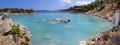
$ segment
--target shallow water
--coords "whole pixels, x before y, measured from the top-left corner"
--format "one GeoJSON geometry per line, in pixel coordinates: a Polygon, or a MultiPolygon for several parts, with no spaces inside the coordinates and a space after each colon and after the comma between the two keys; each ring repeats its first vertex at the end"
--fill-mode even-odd
{"type": "Polygon", "coordinates": [[[28,15],[24,16],[26,15],[18,16],[9,16],[11,17],[13,21],[18,22],[28,27],[32,35],[32,40],[30,41],[30,45],[77,45],[80,40],[86,40],[93,36],[94,36],[99,32],[109,27],[111,24],[110,22],[106,22],[105,20],[85,14],[81,13],[70,13],[54,12],[43,12],[41,13],[36,13],[33,15],[28,15]],[[53,18],[54,19],[57,18],[62,18],[63,20],[66,19],[70,19],[70,22],[69,23],[65,23],[59,22],[60,23],[53,22],[53,18]]]}

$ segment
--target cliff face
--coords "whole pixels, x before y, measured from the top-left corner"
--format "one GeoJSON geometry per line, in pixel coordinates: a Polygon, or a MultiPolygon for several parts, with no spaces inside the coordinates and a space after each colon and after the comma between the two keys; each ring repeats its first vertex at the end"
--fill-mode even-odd
{"type": "Polygon", "coordinates": [[[92,9],[94,10],[90,10],[85,13],[93,15],[98,16],[103,18],[107,18],[110,22],[114,22],[114,11],[117,6],[118,6],[115,2],[112,6],[112,4],[105,4],[104,8],[102,10],[98,11],[97,8],[99,7],[92,9]]]}
{"type": "Polygon", "coordinates": [[[17,24],[15,23],[6,15],[0,17],[0,45],[28,45],[29,42],[30,41],[30,37],[31,37],[30,32],[28,30],[27,27],[24,26],[20,24],[17,24]],[[19,25],[18,28],[15,27],[16,25],[19,25]],[[14,27],[10,25],[15,25],[14,27]],[[22,37],[20,35],[22,35],[22,37]],[[18,30],[17,30],[18,29],[18,30]]]}
{"type": "MultiPolygon", "coordinates": [[[[119,41],[120,43],[120,27],[117,28],[115,28],[101,32],[95,37],[90,39],[90,40],[87,41],[87,45],[120,45],[119,41]]],[[[117,5],[115,2],[112,6],[112,4],[105,4],[104,8],[100,11],[97,11],[96,7],[94,10],[90,10],[87,12],[85,13],[89,14],[101,17],[107,19],[112,22],[114,22],[114,15],[115,11],[114,13],[115,9],[116,8],[120,5],[117,5]]]]}

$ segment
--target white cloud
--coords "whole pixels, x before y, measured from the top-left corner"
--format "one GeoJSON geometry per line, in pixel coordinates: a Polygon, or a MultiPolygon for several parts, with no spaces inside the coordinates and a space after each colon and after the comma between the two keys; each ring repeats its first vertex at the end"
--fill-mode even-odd
{"type": "Polygon", "coordinates": [[[83,1],[81,0],[82,1],[78,0],[79,1],[71,0],[62,0],[62,5],[65,6],[75,6],[76,5],[77,6],[90,4],[92,1],[89,1],[85,0],[83,1]]]}
{"type": "Polygon", "coordinates": [[[78,1],[74,3],[76,4],[74,5],[86,5],[91,3],[92,2],[82,1],[78,1]]]}
{"type": "Polygon", "coordinates": [[[72,5],[72,1],[70,0],[62,0],[63,5],[62,3],[63,6],[68,6],[72,5]]]}
{"type": "Polygon", "coordinates": [[[65,3],[72,3],[71,0],[61,0],[65,3]]]}

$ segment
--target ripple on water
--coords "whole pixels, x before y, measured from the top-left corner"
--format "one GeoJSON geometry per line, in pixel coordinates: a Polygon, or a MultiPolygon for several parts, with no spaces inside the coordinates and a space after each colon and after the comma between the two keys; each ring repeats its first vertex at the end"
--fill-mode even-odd
{"type": "Polygon", "coordinates": [[[67,29],[73,28],[75,27],[68,25],[67,25],[65,26],[63,27],[65,28],[69,28],[67,29]]]}
{"type": "Polygon", "coordinates": [[[51,24],[56,24],[58,22],[52,21],[47,23],[51,24]]]}

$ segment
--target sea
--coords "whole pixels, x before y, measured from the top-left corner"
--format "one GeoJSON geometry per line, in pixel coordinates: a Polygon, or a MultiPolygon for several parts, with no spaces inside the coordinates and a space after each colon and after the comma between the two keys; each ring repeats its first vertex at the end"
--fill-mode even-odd
{"type": "Polygon", "coordinates": [[[35,14],[27,15],[11,15],[10,18],[15,22],[22,24],[27,27],[28,27],[28,29],[31,33],[32,36],[30,41],[29,44],[30,45],[79,45],[77,44],[81,41],[86,41],[94,36],[96,36],[98,33],[107,29],[113,24],[101,18],[89,15],[90,14],[80,13],[76,13],[60,12],[46,12],[42,11],[44,12],[35,12],[35,14]],[[60,19],[65,20],[69,19],[71,21],[66,23],[62,22],[56,22],[53,20],[57,18],[62,18],[60,19]]]}

